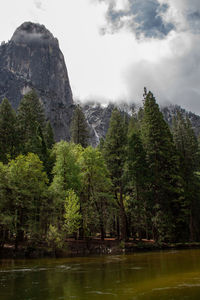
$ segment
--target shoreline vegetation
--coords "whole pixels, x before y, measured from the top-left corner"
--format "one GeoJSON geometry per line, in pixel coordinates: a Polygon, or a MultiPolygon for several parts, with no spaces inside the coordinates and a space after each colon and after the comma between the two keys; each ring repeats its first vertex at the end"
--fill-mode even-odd
{"type": "Polygon", "coordinates": [[[73,238],[66,240],[64,247],[61,249],[55,249],[48,247],[48,245],[44,243],[36,246],[25,243],[19,245],[17,251],[14,244],[5,244],[4,248],[0,250],[0,259],[24,259],[31,258],[29,259],[46,258],[55,258],[80,257],[85,256],[87,257],[95,255],[116,255],[132,253],[145,252],[157,251],[162,250],[171,250],[194,249],[200,249],[200,242],[176,243],[157,243],[152,240],[141,239],[143,240],[131,240],[124,242],[114,238],[105,238],[103,242],[100,238],[90,238],[82,240],[77,240],[73,238]]]}
{"type": "Polygon", "coordinates": [[[143,107],[138,111],[132,111],[131,116],[117,109],[113,109],[107,134],[96,149],[89,145],[89,133],[85,117],[79,105],[74,109],[71,125],[71,140],[55,142],[51,125],[46,121],[44,111],[37,94],[33,91],[25,95],[20,103],[17,113],[11,107],[8,100],[4,99],[0,105],[0,253],[1,257],[34,257],[103,254],[165,249],[199,246],[200,240],[200,145],[189,120],[177,112],[171,129],[166,122],[153,95],[145,89],[143,107]]]}

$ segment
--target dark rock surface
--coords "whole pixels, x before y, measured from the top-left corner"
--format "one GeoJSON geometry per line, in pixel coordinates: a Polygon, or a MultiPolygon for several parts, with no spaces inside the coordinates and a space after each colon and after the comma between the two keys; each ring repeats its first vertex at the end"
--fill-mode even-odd
{"type": "Polygon", "coordinates": [[[84,104],[86,105],[82,105],[82,108],[89,126],[90,130],[90,144],[94,147],[95,147],[99,144],[100,140],[100,138],[105,138],[109,125],[110,119],[114,105],[110,104],[108,106],[104,107],[99,104],[84,104]]]}
{"type": "Polygon", "coordinates": [[[44,106],[47,119],[51,122],[55,135],[56,140],[65,139],[69,139],[69,130],[73,108],[73,100],[67,71],[63,55],[59,48],[58,40],[42,25],[29,22],[25,22],[15,31],[10,41],[1,45],[0,48],[0,103],[4,97],[8,98],[14,108],[17,109],[20,101],[24,94],[33,88],[35,89],[44,106]]]}
{"type": "MultiPolygon", "coordinates": [[[[95,147],[97,146],[101,138],[105,138],[107,131],[109,127],[109,123],[112,111],[116,106],[120,110],[122,114],[126,114],[129,116],[131,116],[132,111],[137,111],[138,108],[133,104],[129,105],[124,103],[118,104],[119,105],[110,104],[106,106],[102,106],[96,103],[90,103],[86,104],[82,104],[82,108],[90,128],[91,144],[95,147]]],[[[171,128],[173,118],[179,110],[183,115],[183,116],[188,117],[191,123],[196,135],[199,136],[200,134],[200,116],[197,115],[191,112],[189,112],[177,105],[171,105],[160,108],[163,114],[165,120],[171,128]]]]}
{"type": "Polygon", "coordinates": [[[189,118],[190,121],[192,125],[192,127],[197,137],[200,135],[200,116],[193,113],[184,109],[177,105],[168,105],[170,106],[162,107],[161,110],[164,116],[165,121],[170,125],[168,126],[172,126],[173,117],[176,116],[178,111],[185,117],[189,118]]]}
{"type": "Polygon", "coordinates": [[[105,139],[106,134],[109,127],[109,124],[112,112],[114,108],[118,108],[122,115],[127,114],[130,118],[132,110],[134,112],[136,108],[136,104],[119,103],[117,104],[111,103],[105,106],[103,106],[99,103],[94,103],[90,102],[92,103],[83,104],[81,105],[90,129],[90,142],[93,147],[95,147],[98,145],[101,138],[105,139]]]}

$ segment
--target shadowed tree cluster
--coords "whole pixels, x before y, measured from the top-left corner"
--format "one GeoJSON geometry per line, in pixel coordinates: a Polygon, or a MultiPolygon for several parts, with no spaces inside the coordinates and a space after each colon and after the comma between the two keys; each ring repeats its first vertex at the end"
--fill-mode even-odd
{"type": "Polygon", "coordinates": [[[174,119],[172,129],[167,125],[152,93],[145,91],[143,106],[137,113],[133,111],[131,116],[126,116],[116,109],[113,110],[108,131],[105,140],[95,149],[88,145],[88,126],[80,106],[76,106],[71,127],[71,142],[63,141],[55,144],[50,123],[46,122],[42,106],[37,95],[33,91],[24,96],[16,113],[5,98],[0,105],[0,247],[4,246],[5,242],[14,242],[17,250],[19,243],[24,241],[36,245],[40,242],[45,242],[53,249],[62,248],[67,237],[82,238],[100,236],[102,240],[107,236],[116,238],[125,241],[129,239],[153,239],[159,243],[165,242],[200,241],[200,187],[199,148],[198,141],[188,119],[178,113],[174,119]]]}

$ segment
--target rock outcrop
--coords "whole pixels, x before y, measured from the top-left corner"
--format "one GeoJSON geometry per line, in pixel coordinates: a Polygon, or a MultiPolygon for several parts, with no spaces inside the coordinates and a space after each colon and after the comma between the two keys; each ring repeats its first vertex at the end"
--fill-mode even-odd
{"type": "MultiPolygon", "coordinates": [[[[101,106],[101,104],[93,103],[89,103],[87,104],[82,104],[82,108],[88,123],[90,130],[91,144],[95,147],[98,145],[101,138],[105,138],[107,131],[109,127],[110,118],[113,110],[116,106],[120,110],[122,114],[126,114],[130,118],[132,111],[137,111],[138,107],[133,104],[129,105],[125,103],[123,104],[110,104],[106,106],[101,106]]],[[[177,115],[177,111],[182,112],[183,116],[188,117],[191,123],[195,133],[198,137],[200,134],[200,116],[197,115],[191,112],[189,112],[177,105],[171,105],[160,108],[165,120],[171,128],[173,117],[177,115]]]]}
{"type": "Polygon", "coordinates": [[[94,147],[96,147],[99,143],[101,138],[105,139],[106,134],[109,126],[110,119],[114,106],[111,104],[107,105],[109,106],[104,107],[99,104],[84,104],[86,105],[82,105],[82,109],[85,115],[85,117],[88,123],[90,136],[90,144],[94,147]]]}
{"type": "Polygon", "coordinates": [[[15,31],[11,39],[8,43],[3,43],[0,47],[0,103],[4,97],[8,98],[14,108],[17,109],[20,101],[24,94],[30,90],[35,89],[44,107],[47,119],[50,121],[54,131],[56,140],[69,139],[70,134],[69,131],[73,108],[73,100],[67,71],[63,55],[59,47],[58,40],[42,25],[29,22],[25,22],[15,31]]]}
{"type": "Polygon", "coordinates": [[[81,104],[82,109],[85,115],[86,120],[87,120],[90,132],[90,144],[94,147],[96,147],[99,143],[101,138],[105,139],[106,134],[108,130],[111,116],[113,109],[116,108],[120,111],[122,115],[126,115],[130,117],[132,112],[136,110],[136,106],[135,104],[119,103],[118,104],[110,103],[107,105],[102,106],[100,103],[94,103],[90,102],[92,103],[81,104]]]}
{"type": "Polygon", "coordinates": [[[184,117],[189,119],[191,123],[193,129],[197,137],[200,135],[200,116],[193,113],[189,111],[187,111],[178,105],[171,105],[173,104],[164,107],[161,107],[161,110],[163,114],[165,120],[169,125],[171,128],[173,121],[173,116],[174,118],[177,114],[177,112],[180,112],[184,117]]]}

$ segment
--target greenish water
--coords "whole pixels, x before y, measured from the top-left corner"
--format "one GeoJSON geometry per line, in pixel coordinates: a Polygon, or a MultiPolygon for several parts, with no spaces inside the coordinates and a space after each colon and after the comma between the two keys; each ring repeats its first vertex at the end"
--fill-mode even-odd
{"type": "Polygon", "coordinates": [[[22,260],[0,260],[0,300],[48,300],[83,299],[92,300],[99,299],[110,300],[114,299],[133,300],[172,300],[181,299],[200,300],[200,250],[183,250],[181,251],[169,251],[146,253],[140,253],[128,255],[122,255],[80,258],[52,259],[22,260]]]}

